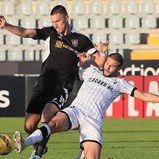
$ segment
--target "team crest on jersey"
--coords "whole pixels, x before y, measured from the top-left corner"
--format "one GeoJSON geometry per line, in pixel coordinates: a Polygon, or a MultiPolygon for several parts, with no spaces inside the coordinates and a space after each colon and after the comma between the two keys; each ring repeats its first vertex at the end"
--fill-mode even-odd
{"type": "Polygon", "coordinates": [[[78,46],[78,39],[72,39],[71,41],[73,46],[76,47],[78,46]]]}

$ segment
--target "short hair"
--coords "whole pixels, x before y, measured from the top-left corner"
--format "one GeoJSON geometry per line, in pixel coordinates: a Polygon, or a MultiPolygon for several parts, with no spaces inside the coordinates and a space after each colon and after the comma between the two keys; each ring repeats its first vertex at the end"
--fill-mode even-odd
{"type": "Polygon", "coordinates": [[[67,16],[68,15],[67,11],[65,7],[61,5],[57,5],[51,10],[50,15],[53,15],[59,13],[65,15],[63,16],[67,16]]]}
{"type": "Polygon", "coordinates": [[[123,58],[121,54],[117,53],[112,53],[107,56],[108,57],[109,57],[119,62],[120,63],[119,66],[120,68],[123,64],[123,58]]]}

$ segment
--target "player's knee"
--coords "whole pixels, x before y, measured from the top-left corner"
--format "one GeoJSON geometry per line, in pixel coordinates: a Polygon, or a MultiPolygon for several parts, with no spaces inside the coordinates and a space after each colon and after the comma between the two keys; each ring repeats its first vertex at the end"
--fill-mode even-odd
{"type": "Polygon", "coordinates": [[[52,120],[53,116],[54,117],[58,110],[58,108],[52,104],[47,104],[44,109],[41,116],[41,121],[44,122],[50,122],[48,121],[52,120]]]}
{"type": "Polygon", "coordinates": [[[24,131],[28,134],[31,134],[32,133],[31,129],[27,128],[29,127],[24,127],[24,131]]]}
{"type": "Polygon", "coordinates": [[[48,124],[50,128],[52,133],[63,131],[67,130],[66,129],[59,120],[51,120],[48,124]]]}
{"type": "Polygon", "coordinates": [[[28,134],[30,134],[37,129],[33,126],[27,125],[24,126],[24,131],[28,134]]]}
{"type": "Polygon", "coordinates": [[[50,122],[48,121],[52,120],[53,116],[54,118],[54,113],[48,112],[44,111],[46,112],[42,112],[41,118],[41,122],[50,122]]]}
{"type": "Polygon", "coordinates": [[[56,120],[51,120],[49,123],[49,124],[53,129],[57,129],[59,126],[60,125],[58,121],[56,120]]]}
{"type": "Polygon", "coordinates": [[[41,118],[41,115],[37,114],[27,114],[27,115],[25,119],[24,129],[26,133],[30,134],[37,129],[37,126],[41,118]]]}
{"type": "Polygon", "coordinates": [[[51,113],[54,114],[60,110],[58,108],[55,104],[51,103],[47,103],[44,108],[43,111],[45,114],[47,113],[51,113]]]}

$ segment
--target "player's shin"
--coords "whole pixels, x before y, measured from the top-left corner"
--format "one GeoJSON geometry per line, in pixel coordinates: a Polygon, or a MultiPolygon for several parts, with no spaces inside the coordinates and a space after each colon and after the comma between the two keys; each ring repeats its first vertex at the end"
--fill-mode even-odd
{"type": "MultiPolygon", "coordinates": [[[[47,152],[47,148],[46,145],[50,137],[50,135],[48,136],[47,137],[43,139],[44,140],[39,143],[38,144],[36,148],[35,155],[40,156],[38,157],[43,157],[41,156],[47,152]]],[[[47,123],[48,124],[47,122],[42,122],[42,125],[46,127],[48,127],[47,123]]]]}
{"type": "Polygon", "coordinates": [[[28,136],[26,140],[25,143],[26,141],[25,145],[27,146],[32,145],[36,143],[38,143],[42,141],[44,139],[49,135],[51,134],[51,132],[48,126],[42,126],[42,127],[33,132],[29,137],[28,136]]]}
{"type": "Polygon", "coordinates": [[[35,158],[35,156],[41,157],[41,156],[47,152],[47,148],[46,145],[51,133],[49,126],[46,124],[45,124],[40,128],[36,130],[42,131],[41,132],[41,134],[38,134],[43,137],[43,140],[40,141],[36,144],[34,144],[35,146],[33,151],[29,159],[31,159],[35,158]]]}
{"type": "Polygon", "coordinates": [[[36,155],[40,157],[42,157],[42,155],[44,155],[47,151],[47,149],[46,145],[50,137],[50,135],[46,137],[43,141],[38,144],[35,154],[36,155]]]}

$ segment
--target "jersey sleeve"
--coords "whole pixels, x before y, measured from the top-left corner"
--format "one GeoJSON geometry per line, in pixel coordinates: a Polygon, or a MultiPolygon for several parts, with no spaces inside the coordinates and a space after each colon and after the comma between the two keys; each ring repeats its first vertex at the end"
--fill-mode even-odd
{"type": "Polygon", "coordinates": [[[121,82],[121,88],[120,86],[121,90],[120,89],[121,93],[127,94],[133,97],[134,96],[134,92],[137,88],[133,85],[129,83],[129,82],[124,79],[122,79],[121,82]]]}
{"type": "Polygon", "coordinates": [[[52,27],[45,27],[40,29],[36,29],[37,35],[37,36],[32,39],[36,39],[45,40],[52,34],[56,34],[56,30],[51,26],[52,27]]]}
{"type": "Polygon", "coordinates": [[[91,40],[86,36],[85,35],[86,40],[85,38],[85,50],[84,50],[87,54],[91,55],[96,53],[97,51],[97,50],[94,46],[91,40]]]}

